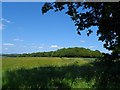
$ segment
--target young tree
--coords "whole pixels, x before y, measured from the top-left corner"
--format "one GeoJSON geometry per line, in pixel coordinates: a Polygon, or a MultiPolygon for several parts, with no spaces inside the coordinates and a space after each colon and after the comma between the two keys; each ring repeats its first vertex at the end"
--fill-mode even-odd
{"type": "Polygon", "coordinates": [[[98,28],[98,29],[96,33],[98,37],[98,41],[99,40],[103,42],[104,42],[104,46],[106,49],[114,51],[113,54],[114,55],[118,58],[120,54],[120,2],[54,2],[50,3],[45,3],[43,7],[42,8],[42,12],[43,14],[52,9],[53,10],[56,12],[59,11],[61,11],[66,8],[66,12],[65,14],[69,15],[74,22],[77,27],[77,33],[81,35],[80,31],[85,30],[87,30],[88,34],[87,32],[88,37],[93,31],[91,28],[93,26],[97,26],[98,28]],[[81,11],[80,12],[80,7],[83,10],[81,11]]]}

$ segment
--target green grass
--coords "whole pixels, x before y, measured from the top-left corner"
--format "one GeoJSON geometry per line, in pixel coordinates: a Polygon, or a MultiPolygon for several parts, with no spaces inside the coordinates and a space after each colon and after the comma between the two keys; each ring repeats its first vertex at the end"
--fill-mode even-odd
{"type": "MultiPolygon", "coordinates": [[[[92,86],[100,87],[100,85],[106,86],[109,87],[112,85],[112,86],[116,85],[116,82],[110,81],[111,76],[109,75],[112,74],[113,74],[113,68],[109,68],[110,72],[108,72],[108,67],[105,66],[107,65],[101,66],[97,65],[99,64],[95,64],[92,62],[96,59],[82,58],[63,58],[41,57],[25,57],[9,58],[5,57],[7,58],[3,58],[2,63],[2,83],[3,89],[13,88],[17,88],[17,90],[28,90],[37,89],[41,88],[42,90],[47,89],[52,90],[56,90],[65,88],[65,90],[67,89],[78,88],[95,88],[92,86]],[[109,83],[109,82],[113,82],[114,83],[109,83]],[[105,82],[105,83],[103,82],[104,80],[105,82]],[[105,73],[106,71],[107,73],[105,73]],[[108,83],[108,86],[107,85],[108,83]]],[[[112,80],[116,80],[116,78],[119,80],[119,77],[116,77],[116,75],[115,76],[112,80]]],[[[116,72],[114,73],[119,72],[119,71],[120,70],[116,69],[118,67],[115,67],[116,72]]],[[[118,62],[117,65],[119,65],[118,62]]],[[[116,66],[116,64],[114,65],[116,66]]],[[[119,75],[118,73],[117,75],[119,75]]]]}
{"type": "Polygon", "coordinates": [[[86,73],[86,70],[89,68],[86,66],[90,66],[90,61],[86,59],[85,61],[83,58],[54,58],[42,57],[44,58],[36,57],[19,57],[17,58],[3,58],[2,63],[3,82],[3,88],[13,88],[15,87],[20,89],[21,88],[42,88],[53,88],[53,89],[65,87],[63,88],[88,88],[92,87],[94,80],[90,79],[89,81],[88,77],[86,80],[86,75],[88,75],[88,73],[86,73]]]}
{"type": "Polygon", "coordinates": [[[76,63],[77,61],[79,65],[82,65],[88,63],[88,61],[83,59],[84,58],[54,58],[48,57],[50,58],[46,57],[41,57],[43,58],[39,57],[21,57],[11,58],[7,57],[9,58],[3,58],[2,63],[2,65],[3,71],[14,70],[14,69],[27,68],[25,69],[30,68],[39,67],[54,66],[64,66],[76,63]]]}

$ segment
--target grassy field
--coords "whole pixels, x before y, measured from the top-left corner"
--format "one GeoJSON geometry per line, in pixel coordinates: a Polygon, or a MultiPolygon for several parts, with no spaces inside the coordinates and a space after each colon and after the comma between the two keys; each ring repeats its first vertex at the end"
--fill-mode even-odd
{"type": "MultiPolygon", "coordinates": [[[[99,67],[98,66],[100,65],[97,65],[93,64],[94,58],[92,59],[88,58],[62,58],[42,57],[44,58],[38,57],[25,57],[9,58],[5,57],[7,58],[3,58],[2,63],[2,83],[3,89],[10,88],[17,88],[17,90],[28,90],[37,89],[41,88],[42,90],[47,89],[52,90],[56,90],[65,88],[65,90],[67,89],[78,88],[92,88],[95,86],[99,87],[101,85],[109,87],[112,86],[114,87],[118,82],[116,82],[110,81],[111,75],[111,73],[112,75],[114,70],[118,70],[117,72],[119,71],[117,67],[111,68],[109,68],[109,73],[108,71],[108,67],[106,67],[106,65],[99,67]],[[110,83],[106,83],[108,82],[112,82],[112,84],[110,83]],[[104,80],[105,82],[105,83],[103,82],[104,80]],[[96,78],[97,76],[97,80],[96,78]]],[[[118,74],[117,73],[113,79],[113,80],[117,80],[116,79],[116,75],[120,75],[118,74]]],[[[117,77],[118,81],[119,79],[119,77],[117,77]]]]}
{"type": "Polygon", "coordinates": [[[17,58],[3,58],[2,62],[3,84],[3,88],[17,88],[22,89],[27,88],[28,89],[34,88],[51,89],[66,88],[68,89],[73,88],[91,88],[94,83],[94,80],[92,76],[92,72],[88,68],[93,66],[89,63],[92,62],[88,59],[78,58],[54,58],[42,57],[44,58],[36,57],[19,57],[17,58]]]}
{"type": "Polygon", "coordinates": [[[76,63],[77,61],[79,65],[83,65],[84,64],[89,63],[87,59],[85,58],[86,59],[80,58],[56,58],[48,57],[50,58],[46,57],[21,57],[15,58],[17,57],[13,58],[8,58],[10,57],[6,58],[8,57],[4,58],[3,57],[2,65],[3,71],[12,70],[23,68],[30,69],[30,68],[39,67],[54,66],[66,66],[76,63]]]}

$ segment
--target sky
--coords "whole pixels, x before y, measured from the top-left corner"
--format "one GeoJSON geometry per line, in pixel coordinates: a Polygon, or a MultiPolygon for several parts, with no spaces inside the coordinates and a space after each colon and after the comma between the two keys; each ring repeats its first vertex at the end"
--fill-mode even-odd
{"type": "Polygon", "coordinates": [[[96,32],[97,27],[92,27],[92,30],[94,30],[94,33],[89,36],[89,38],[86,34],[86,31],[81,32],[82,35],[78,35],[74,23],[69,16],[65,14],[65,11],[59,12],[50,11],[43,15],[41,9],[44,4],[44,2],[15,2],[6,2],[2,3],[2,17],[0,17],[2,24],[0,24],[0,29],[2,32],[2,45],[1,43],[2,49],[2,53],[4,54],[27,53],[38,52],[49,51],[53,51],[62,48],[77,47],[81,47],[88,48],[92,50],[101,50],[99,51],[108,53],[110,51],[108,51],[104,48],[103,47],[103,43],[100,41],[98,41],[98,37],[96,35],[95,30],[96,32]]]}

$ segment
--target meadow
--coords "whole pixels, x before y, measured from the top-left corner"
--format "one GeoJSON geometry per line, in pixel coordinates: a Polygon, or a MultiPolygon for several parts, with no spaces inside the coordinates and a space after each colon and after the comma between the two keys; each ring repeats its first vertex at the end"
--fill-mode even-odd
{"type": "MultiPolygon", "coordinates": [[[[50,90],[59,90],[64,89],[66,90],[74,88],[93,88],[97,86],[100,86],[101,82],[100,81],[101,76],[104,76],[104,71],[107,70],[108,70],[108,68],[101,66],[103,67],[99,67],[93,63],[96,60],[93,58],[70,58],[44,57],[16,57],[14,58],[6,57],[2,59],[2,83],[3,89],[9,89],[13,88],[19,90],[31,90],[35,89],[50,90]]],[[[111,82],[109,86],[108,84],[108,88],[111,84],[111,82]]],[[[103,84],[106,86],[107,82],[106,84],[103,84]]],[[[114,87],[114,84],[113,85],[114,87]]]]}

